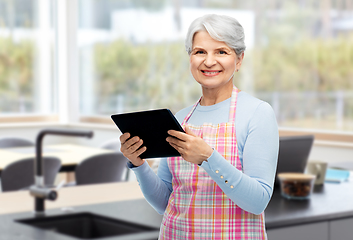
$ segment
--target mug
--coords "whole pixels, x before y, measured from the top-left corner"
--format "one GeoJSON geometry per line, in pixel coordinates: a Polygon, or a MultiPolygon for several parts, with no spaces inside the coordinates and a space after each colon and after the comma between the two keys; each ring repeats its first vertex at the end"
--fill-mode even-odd
{"type": "Polygon", "coordinates": [[[321,185],[324,184],[327,167],[327,162],[319,161],[310,161],[307,163],[307,167],[306,172],[310,174],[312,174],[316,176],[315,183],[313,184],[317,185],[321,185]]]}

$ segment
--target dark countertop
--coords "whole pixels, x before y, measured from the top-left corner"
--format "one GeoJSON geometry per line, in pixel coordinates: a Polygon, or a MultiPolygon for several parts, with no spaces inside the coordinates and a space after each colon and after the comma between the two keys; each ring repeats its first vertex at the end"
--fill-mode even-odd
{"type": "Polygon", "coordinates": [[[314,191],[310,199],[304,200],[289,200],[282,197],[279,188],[275,188],[275,190],[271,200],[265,212],[265,220],[267,229],[283,227],[291,225],[296,225],[317,222],[326,221],[343,218],[353,217],[353,182],[331,183],[326,183],[321,186],[315,186],[314,191]]]}
{"type": "MultiPolygon", "coordinates": [[[[71,208],[75,212],[90,212],[109,217],[156,228],[156,231],[149,233],[149,237],[153,237],[150,239],[157,239],[162,216],[157,213],[144,199],[137,199],[139,200],[123,201],[100,204],[80,206],[71,208]]],[[[14,222],[14,220],[31,218],[35,215],[31,212],[25,212],[23,213],[0,215],[0,240],[67,240],[80,239],[78,238],[70,237],[65,235],[43,230],[21,223],[14,222]]],[[[105,240],[139,240],[137,239],[146,240],[146,235],[137,234],[136,236],[132,236],[129,238],[125,236],[118,237],[109,237],[103,239],[105,240]]],[[[46,211],[47,216],[67,214],[60,209],[51,209],[46,211]]]]}
{"type": "MultiPolygon", "coordinates": [[[[339,184],[331,183],[327,183],[323,186],[315,187],[313,194],[309,200],[288,200],[282,197],[279,189],[275,189],[273,196],[265,212],[266,228],[271,229],[301,224],[332,220],[342,218],[353,217],[353,182],[344,182],[339,184]]],[[[81,206],[72,208],[76,212],[92,212],[98,214],[157,228],[154,237],[158,238],[158,230],[163,216],[156,213],[152,207],[143,199],[138,200],[124,201],[110,203],[81,206]]],[[[33,213],[28,212],[14,214],[0,215],[0,240],[69,240],[78,239],[47,231],[41,230],[22,224],[14,222],[14,220],[33,217],[33,213]]],[[[65,214],[59,209],[52,209],[47,211],[47,215],[65,214]]],[[[111,237],[103,239],[107,240],[118,240],[122,237],[111,237]]],[[[130,239],[138,239],[137,237],[130,239]]]]}

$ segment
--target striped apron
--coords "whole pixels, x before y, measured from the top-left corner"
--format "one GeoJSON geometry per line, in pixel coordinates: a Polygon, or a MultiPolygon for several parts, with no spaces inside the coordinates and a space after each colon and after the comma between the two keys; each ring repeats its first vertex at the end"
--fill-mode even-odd
{"type": "MultiPolygon", "coordinates": [[[[172,157],[167,160],[169,168],[173,177],[172,179],[173,191],[170,196],[168,205],[165,211],[161,226],[159,240],[195,239],[193,240],[244,239],[259,240],[267,239],[264,221],[264,213],[257,215],[247,212],[239,207],[223,193],[221,189],[208,174],[204,169],[195,164],[190,163],[179,157],[172,157]]],[[[213,148],[219,152],[223,157],[239,170],[242,171],[242,166],[238,154],[235,125],[236,107],[238,90],[234,85],[232,94],[229,117],[229,122],[214,125],[206,123],[201,126],[188,125],[193,132],[199,136],[213,148]]],[[[201,97],[183,121],[182,126],[184,127],[201,99],[201,97]]],[[[224,179],[229,188],[234,188],[224,179]]]]}

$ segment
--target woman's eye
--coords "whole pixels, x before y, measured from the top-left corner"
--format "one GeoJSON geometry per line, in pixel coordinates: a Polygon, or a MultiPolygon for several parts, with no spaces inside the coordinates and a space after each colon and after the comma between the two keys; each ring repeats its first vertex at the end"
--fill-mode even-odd
{"type": "Polygon", "coordinates": [[[218,54],[227,54],[227,52],[222,50],[218,52],[220,53],[218,54]]]}
{"type": "Polygon", "coordinates": [[[200,50],[199,50],[194,53],[196,54],[204,54],[204,51],[200,50]]]}

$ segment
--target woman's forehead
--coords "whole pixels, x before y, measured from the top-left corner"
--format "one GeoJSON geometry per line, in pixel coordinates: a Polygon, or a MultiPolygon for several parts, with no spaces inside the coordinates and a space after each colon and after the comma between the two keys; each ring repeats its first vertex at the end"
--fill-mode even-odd
{"type": "Polygon", "coordinates": [[[219,41],[212,38],[207,31],[200,31],[195,34],[193,40],[193,45],[192,47],[193,49],[198,48],[215,48],[213,49],[224,48],[231,49],[225,42],[219,41]]]}

